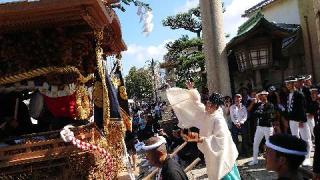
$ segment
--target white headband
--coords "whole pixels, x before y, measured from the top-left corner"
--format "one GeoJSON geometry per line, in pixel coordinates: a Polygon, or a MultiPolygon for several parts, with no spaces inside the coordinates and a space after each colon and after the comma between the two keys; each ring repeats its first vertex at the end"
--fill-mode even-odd
{"type": "Polygon", "coordinates": [[[307,155],[307,152],[292,150],[288,149],[278,146],[277,146],[273,144],[268,141],[266,141],[266,146],[272,149],[280,152],[289,154],[298,155],[304,156],[307,155]]]}
{"type": "Polygon", "coordinates": [[[162,136],[157,136],[159,139],[159,141],[154,144],[146,146],[143,142],[139,142],[135,144],[135,147],[136,151],[140,151],[142,150],[147,151],[158,148],[160,146],[163,144],[166,144],[166,141],[164,137],[162,136]]]}
{"type": "Polygon", "coordinates": [[[285,83],[294,82],[298,81],[298,79],[296,78],[292,79],[290,79],[284,80],[285,83]]]}

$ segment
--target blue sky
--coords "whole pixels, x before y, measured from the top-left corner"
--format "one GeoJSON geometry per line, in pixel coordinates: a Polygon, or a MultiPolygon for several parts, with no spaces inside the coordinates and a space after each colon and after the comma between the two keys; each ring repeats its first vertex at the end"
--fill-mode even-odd
{"type": "MultiPolygon", "coordinates": [[[[149,3],[152,9],[154,29],[147,37],[142,34],[143,28],[143,24],[138,22],[141,20],[137,14],[137,7],[133,6],[126,6],[126,12],[116,11],[120,19],[122,30],[122,36],[128,48],[127,52],[123,52],[123,66],[124,76],[128,73],[129,69],[134,66],[139,67],[146,65],[146,61],[152,58],[161,62],[166,51],[164,47],[165,43],[175,40],[185,34],[191,37],[195,36],[194,34],[183,30],[172,30],[167,27],[163,27],[161,22],[165,17],[186,11],[189,9],[198,6],[199,0],[142,0],[145,2],[149,3]]],[[[235,35],[238,27],[240,25],[246,20],[241,18],[241,14],[247,9],[262,1],[260,0],[221,0],[225,3],[226,11],[224,14],[224,29],[226,33],[230,33],[231,37],[235,35]]],[[[5,2],[12,1],[14,0],[0,0],[0,2],[5,2]]]]}
{"type": "MultiPolygon", "coordinates": [[[[167,27],[163,27],[161,22],[165,17],[186,11],[191,8],[195,7],[199,4],[199,0],[146,0],[143,2],[148,2],[152,8],[154,29],[147,37],[142,34],[143,28],[142,29],[143,24],[139,22],[139,18],[137,14],[137,7],[131,6],[126,7],[127,11],[125,12],[116,11],[121,21],[123,38],[128,47],[127,51],[123,53],[123,66],[124,74],[126,75],[131,67],[135,66],[138,67],[142,67],[147,64],[144,62],[153,58],[156,60],[162,61],[166,50],[164,47],[165,43],[177,39],[183,35],[186,34],[192,37],[196,35],[184,30],[172,30],[167,27]]],[[[226,33],[230,33],[231,37],[235,35],[238,27],[246,20],[240,16],[244,11],[262,0],[222,0],[225,4],[226,10],[224,14],[224,28],[226,33]]]]}

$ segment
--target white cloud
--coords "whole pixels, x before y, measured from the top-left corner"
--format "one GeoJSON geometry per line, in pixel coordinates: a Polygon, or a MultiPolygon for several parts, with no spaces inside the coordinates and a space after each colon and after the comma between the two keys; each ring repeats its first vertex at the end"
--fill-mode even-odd
{"type": "Polygon", "coordinates": [[[239,26],[247,20],[247,18],[242,18],[241,16],[244,12],[246,10],[260,2],[262,1],[260,0],[233,0],[230,4],[226,6],[226,11],[223,16],[224,16],[224,30],[225,32],[230,34],[231,36],[232,37],[236,35],[237,31],[239,26]]]}
{"type": "Polygon", "coordinates": [[[146,61],[151,60],[152,58],[157,61],[161,61],[163,60],[163,56],[167,53],[167,49],[165,48],[165,44],[172,40],[166,40],[161,43],[162,44],[156,45],[144,46],[136,44],[130,44],[127,46],[128,50],[124,52],[122,58],[124,74],[127,74],[131,67],[135,66],[138,68],[142,67],[146,65],[146,61]]]}
{"type": "Polygon", "coordinates": [[[186,2],[183,6],[176,8],[175,13],[179,13],[188,11],[189,9],[197,7],[199,4],[199,0],[186,0],[186,2]]]}
{"type": "MultiPolygon", "coordinates": [[[[127,51],[123,53],[123,66],[124,74],[126,75],[131,67],[135,66],[139,68],[145,66],[147,60],[151,60],[151,58],[162,61],[164,55],[167,51],[165,47],[164,47],[166,43],[171,40],[167,40],[158,45],[144,46],[137,44],[129,44],[127,51]]],[[[226,12],[223,14],[224,18],[224,29],[225,33],[229,33],[232,37],[236,35],[239,26],[246,21],[246,18],[242,18],[241,16],[244,12],[246,10],[260,2],[262,0],[232,0],[231,3],[226,5],[226,12]]],[[[186,0],[184,5],[176,9],[176,12],[184,12],[191,8],[195,7],[199,4],[199,0],[186,0]]]]}
{"type": "MultiPolygon", "coordinates": [[[[225,33],[227,33],[231,35],[231,37],[235,36],[237,32],[239,26],[246,21],[246,18],[242,18],[241,16],[244,12],[246,10],[260,2],[262,1],[260,0],[232,0],[230,4],[227,4],[225,8],[226,10],[227,11],[223,14],[224,20],[224,29],[225,33]]],[[[183,12],[185,12],[190,9],[195,7],[199,4],[199,0],[186,0],[184,5],[176,9],[176,13],[183,12]]]]}

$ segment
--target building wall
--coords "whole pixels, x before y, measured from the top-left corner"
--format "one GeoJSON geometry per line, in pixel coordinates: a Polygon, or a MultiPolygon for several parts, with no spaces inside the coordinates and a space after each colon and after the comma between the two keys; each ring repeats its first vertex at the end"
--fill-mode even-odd
{"type": "Polygon", "coordinates": [[[318,0],[303,0],[299,1],[299,10],[302,32],[303,32],[303,36],[305,51],[305,62],[307,73],[312,74],[315,76],[314,78],[317,84],[320,82],[320,49],[319,45],[320,43],[319,38],[320,34],[319,19],[319,15],[316,14],[319,10],[319,4],[318,0]]]}
{"type": "MultiPolygon", "coordinates": [[[[314,50],[317,50],[318,52],[318,56],[320,53],[320,1],[318,0],[313,0],[314,4],[314,8],[315,20],[316,21],[315,26],[316,31],[317,35],[318,39],[317,37],[317,42],[318,48],[314,50]]],[[[319,60],[320,62],[319,56],[316,60],[316,63],[320,64],[319,60]]],[[[319,77],[317,80],[318,84],[320,80],[320,79],[319,77]]],[[[317,67],[318,69],[316,70],[320,71],[319,68],[319,67],[317,67]]],[[[319,72],[316,73],[319,74],[319,72]]]]}
{"type": "Polygon", "coordinates": [[[320,83],[320,16],[319,12],[320,8],[320,0],[277,0],[263,8],[261,11],[267,20],[272,22],[292,24],[300,24],[302,29],[304,50],[305,54],[305,62],[304,60],[305,69],[300,71],[306,71],[306,73],[313,75],[316,83],[320,83]],[[306,26],[308,22],[308,27],[306,26]]]}
{"type": "MultiPolygon", "coordinates": [[[[300,21],[299,13],[298,0],[278,0],[272,3],[273,4],[268,5],[261,10],[262,13],[267,20],[271,22],[283,23],[292,24],[300,24],[301,20],[300,21]]],[[[310,1],[308,0],[302,0],[305,1],[310,1]]]]}

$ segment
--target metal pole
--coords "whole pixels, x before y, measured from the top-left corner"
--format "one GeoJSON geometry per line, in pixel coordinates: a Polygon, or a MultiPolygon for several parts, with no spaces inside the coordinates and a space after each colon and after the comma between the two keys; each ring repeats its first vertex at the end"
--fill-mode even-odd
{"type": "Polygon", "coordinates": [[[151,64],[152,72],[154,83],[154,89],[155,97],[155,101],[158,102],[157,88],[156,83],[155,68],[155,64],[153,59],[152,57],[151,64]]]}

